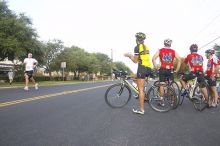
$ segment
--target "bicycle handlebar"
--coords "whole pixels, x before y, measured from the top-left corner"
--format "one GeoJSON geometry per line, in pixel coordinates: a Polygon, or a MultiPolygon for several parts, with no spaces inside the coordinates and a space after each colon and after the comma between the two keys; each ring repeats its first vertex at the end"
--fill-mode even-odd
{"type": "Polygon", "coordinates": [[[126,78],[128,74],[126,71],[118,71],[114,70],[113,73],[114,75],[115,73],[115,78],[117,79],[119,77],[126,78]]]}
{"type": "MultiPolygon", "coordinates": [[[[127,72],[125,71],[120,71],[114,70],[113,72],[115,75],[116,80],[118,77],[124,78],[127,78],[128,80],[129,77],[127,72]]],[[[149,77],[154,79],[158,76],[158,72],[154,70],[152,70],[149,76],[149,77]]]]}

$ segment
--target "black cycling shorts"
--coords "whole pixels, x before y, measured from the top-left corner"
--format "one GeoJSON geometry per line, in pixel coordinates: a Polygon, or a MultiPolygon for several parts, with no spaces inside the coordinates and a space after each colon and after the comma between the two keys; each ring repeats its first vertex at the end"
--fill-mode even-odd
{"type": "Polygon", "coordinates": [[[185,74],[182,76],[182,80],[184,80],[186,82],[190,80],[195,79],[196,76],[197,78],[197,82],[198,80],[199,86],[200,88],[204,88],[206,83],[205,82],[204,74],[200,71],[196,71],[198,72],[190,72],[189,74],[185,74]]]}
{"type": "Polygon", "coordinates": [[[159,80],[160,82],[164,82],[170,80],[168,81],[173,81],[174,79],[173,73],[173,69],[168,69],[160,68],[159,71],[159,80]]]}
{"type": "Polygon", "coordinates": [[[217,85],[216,82],[217,79],[215,78],[216,79],[211,79],[211,77],[209,76],[205,76],[205,78],[207,81],[209,86],[216,86],[217,85]]]}
{"type": "Polygon", "coordinates": [[[138,79],[145,79],[145,77],[147,77],[151,75],[152,73],[152,69],[151,68],[140,65],[138,65],[137,76],[138,79]]]}

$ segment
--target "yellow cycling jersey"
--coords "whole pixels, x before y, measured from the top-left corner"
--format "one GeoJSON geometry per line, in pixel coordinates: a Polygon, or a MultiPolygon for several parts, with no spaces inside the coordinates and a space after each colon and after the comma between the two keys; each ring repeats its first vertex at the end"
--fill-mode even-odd
{"type": "Polygon", "coordinates": [[[150,57],[150,53],[149,49],[146,45],[142,44],[138,44],[135,48],[134,53],[135,55],[139,55],[139,64],[145,66],[145,67],[149,67],[152,68],[151,60],[150,57]]]}

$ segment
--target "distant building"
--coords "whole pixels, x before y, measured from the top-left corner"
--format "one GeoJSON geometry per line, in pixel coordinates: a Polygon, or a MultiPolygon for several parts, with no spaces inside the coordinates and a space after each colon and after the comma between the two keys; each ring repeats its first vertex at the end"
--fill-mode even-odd
{"type": "Polygon", "coordinates": [[[7,59],[9,58],[5,58],[4,61],[0,61],[0,76],[4,76],[7,75],[8,72],[12,69],[14,69],[15,65],[16,63],[16,65],[20,65],[23,63],[18,60],[11,61],[7,59]]]}

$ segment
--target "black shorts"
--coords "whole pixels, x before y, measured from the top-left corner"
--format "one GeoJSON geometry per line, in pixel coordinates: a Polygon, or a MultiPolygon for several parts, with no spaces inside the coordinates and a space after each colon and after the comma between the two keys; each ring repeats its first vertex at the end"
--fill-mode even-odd
{"type": "Polygon", "coordinates": [[[25,74],[28,75],[29,79],[33,77],[33,70],[29,71],[25,71],[25,74]]]}
{"type": "Polygon", "coordinates": [[[182,80],[186,82],[190,80],[195,79],[197,76],[197,80],[199,84],[199,85],[201,88],[205,87],[205,83],[206,85],[204,75],[201,71],[196,71],[198,72],[190,72],[189,74],[185,74],[182,76],[182,80]]]}
{"type": "Polygon", "coordinates": [[[209,86],[216,86],[217,85],[216,82],[217,79],[215,77],[214,81],[213,78],[212,80],[210,76],[205,76],[205,78],[207,81],[209,86]]]}
{"type": "Polygon", "coordinates": [[[169,81],[167,80],[173,81],[174,79],[173,73],[173,69],[168,69],[160,68],[159,71],[159,81],[162,82],[169,81]]]}
{"type": "Polygon", "coordinates": [[[138,79],[145,79],[145,77],[147,77],[151,75],[152,73],[152,69],[151,68],[140,65],[138,65],[137,76],[138,79]]]}

